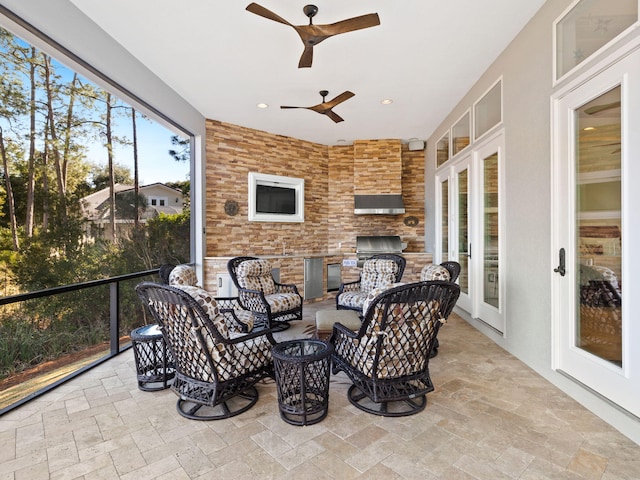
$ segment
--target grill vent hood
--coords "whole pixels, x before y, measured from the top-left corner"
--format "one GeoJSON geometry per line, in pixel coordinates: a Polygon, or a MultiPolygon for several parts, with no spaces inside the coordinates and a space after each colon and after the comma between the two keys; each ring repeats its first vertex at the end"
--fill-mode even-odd
{"type": "Polygon", "coordinates": [[[386,194],[382,195],[354,195],[355,205],[354,214],[404,214],[405,210],[401,195],[390,194],[386,194]]]}
{"type": "Polygon", "coordinates": [[[397,139],[387,140],[354,140],[354,214],[404,214],[405,210],[402,198],[402,148],[401,141],[397,139]]]}

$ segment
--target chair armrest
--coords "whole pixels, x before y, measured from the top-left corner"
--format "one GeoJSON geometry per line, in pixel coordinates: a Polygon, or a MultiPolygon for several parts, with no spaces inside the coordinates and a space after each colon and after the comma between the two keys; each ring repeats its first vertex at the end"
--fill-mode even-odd
{"type": "Polygon", "coordinates": [[[343,283],[340,285],[338,295],[341,293],[351,291],[360,291],[361,285],[361,280],[351,282],[343,283]]]}
{"type": "Polygon", "coordinates": [[[249,331],[248,326],[238,318],[235,309],[220,309],[221,314],[225,317],[225,320],[230,331],[244,333],[248,333],[249,331]]]}
{"type": "Polygon", "coordinates": [[[265,337],[271,345],[275,345],[278,343],[273,336],[274,330],[270,329],[258,329],[245,334],[241,334],[235,335],[231,338],[228,339],[224,338],[219,342],[229,345],[233,345],[244,342],[261,337],[265,337]]]}
{"type": "Polygon", "coordinates": [[[214,297],[217,303],[221,310],[233,310],[242,308],[238,297],[214,297]]]}
{"type": "Polygon", "coordinates": [[[342,324],[338,322],[336,322],[333,326],[333,334],[335,335],[337,334],[341,336],[345,336],[354,339],[358,337],[359,331],[354,331],[350,329],[342,324]]]}
{"type": "Polygon", "coordinates": [[[239,295],[238,299],[240,304],[243,309],[261,313],[269,313],[269,306],[263,292],[254,290],[239,288],[238,291],[239,295]]]}

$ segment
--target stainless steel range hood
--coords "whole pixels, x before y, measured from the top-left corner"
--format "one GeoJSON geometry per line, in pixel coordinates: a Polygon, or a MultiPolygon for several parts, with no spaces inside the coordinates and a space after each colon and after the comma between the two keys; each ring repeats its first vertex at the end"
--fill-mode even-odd
{"type": "Polygon", "coordinates": [[[355,206],[354,213],[362,215],[367,214],[404,214],[405,210],[401,195],[389,194],[382,195],[355,195],[355,206]]]}

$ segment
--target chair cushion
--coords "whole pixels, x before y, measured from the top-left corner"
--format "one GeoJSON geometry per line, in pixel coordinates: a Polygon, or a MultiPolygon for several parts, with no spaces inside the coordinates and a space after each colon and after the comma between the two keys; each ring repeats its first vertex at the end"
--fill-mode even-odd
{"type": "Polygon", "coordinates": [[[178,265],[172,269],[169,275],[169,285],[174,286],[196,286],[198,282],[197,276],[195,270],[192,266],[186,265],[178,265]]]}
{"type": "Polygon", "coordinates": [[[368,292],[365,297],[363,301],[362,308],[364,314],[366,313],[372,301],[378,296],[383,293],[387,290],[391,288],[403,285],[405,284],[402,282],[396,282],[384,287],[377,287],[368,292]]]}
{"type": "Polygon", "coordinates": [[[229,330],[226,322],[224,316],[220,314],[220,311],[216,301],[210,293],[203,289],[195,286],[183,285],[175,285],[173,286],[189,294],[203,309],[219,332],[225,338],[229,338],[229,330]]]}
{"type": "Polygon", "coordinates": [[[237,266],[236,275],[238,282],[241,288],[258,291],[262,291],[266,296],[275,293],[276,289],[272,274],[272,266],[267,260],[261,259],[255,260],[247,260],[242,262],[237,266]]]}
{"type": "Polygon", "coordinates": [[[299,307],[301,304],[301,299],[300,295],[293,293],[288,293],[274,293],[269,295],[265,295],[265,298],[271,309],[271,313],[278,313],[288,311],[295,308],[299,307]]]}
{"type": "Polygon", "coordinates": [[[384,287],[395,282],[397,274],[399,270],[398,264],[394,261],[389,259],[369,259],[364,262],[361,275],[361,292],[368,292],[372,289],[378,287],[384,287]]]}
{"type": "Polygon", "coordinates": [[[422,269],[420,276],[420,281],[430,281],[435,280],[450,281],[451,278],[450,273],[446,268],[440,265],[434,264],[426,264],[422,269]]]}
{"type": "Polygon", "coordinates": [[[367,292],[353,291],[345,291],[339,295],[338,300],[338,304],[345,307],[354,308],[362,310],[364,302],[367,297],[368,293],[367,292]]]}

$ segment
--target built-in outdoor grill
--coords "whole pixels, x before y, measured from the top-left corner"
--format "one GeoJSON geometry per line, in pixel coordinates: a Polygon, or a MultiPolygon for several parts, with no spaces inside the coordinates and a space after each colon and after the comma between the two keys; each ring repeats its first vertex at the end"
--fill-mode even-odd
{"type": "Polygon", "coordinates": [[[365,260],[376,254],[388,253],[401,254],[403,249],[403,245],[399,236],[356,236],[356,253],[358,266],[361,267],[365,260]]]}

